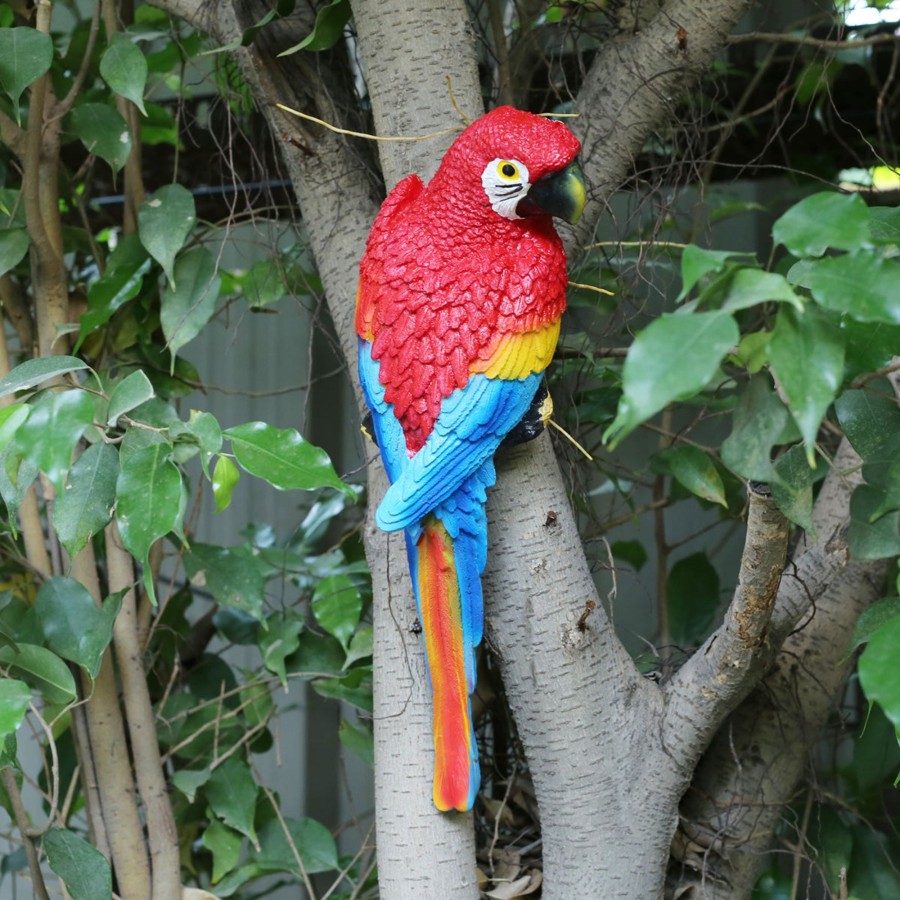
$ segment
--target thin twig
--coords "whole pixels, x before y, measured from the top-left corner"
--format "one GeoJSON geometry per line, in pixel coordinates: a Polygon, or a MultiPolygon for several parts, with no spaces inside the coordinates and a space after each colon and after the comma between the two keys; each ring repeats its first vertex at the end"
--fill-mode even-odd
{"type": "Polygon", "coordinates": [[[311,121],[335,133],[369,140],[387,142],[416,142],[439,137],[454,132],[463,130],[460,126],[455,126],[418,136],[380,136],[341,128],[309,114],[294,109],[280,103],[275,103],[276,107],[289,114],[311,121]]]}
{"type": "Polygon", "coordinates": [[[31,873],[34,895],[39,900],[49,900],[40,865],[40,860],[33,841],[28,832],[28,820],[17,782],[12,767],[5,767],[2,771],[3,780],[17,826],[21,834],[23,844],[31,873]]]}

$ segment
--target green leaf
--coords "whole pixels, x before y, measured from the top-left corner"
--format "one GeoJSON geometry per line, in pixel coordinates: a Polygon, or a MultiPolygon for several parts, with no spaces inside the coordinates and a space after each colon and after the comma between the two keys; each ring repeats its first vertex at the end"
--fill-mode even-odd
{"type": "Polygon", "coordinates": [[[742,268],[735,273],[731,281],[724,301],[721,308],[726,311],[736,311],[772,301],[788,303],[802,312],[803,303],[782,275],[766,272],[756,269],[742,268]]]}
{"type": "Polygon", "coordinates": [[[692,244],[684,248],[681,261],[682,289],[675,302],[681,302],[702,277],[712,272],[720,272],[724,270],[727,260],[733,256],[747,254],[738,254],[732,251],[720,251],[708,250],[692,244]]]}
{"type": "MultiPolygon", "coordinates": [[[[303,864],[303,868],[309,875],[338,869],[337,849],[333,836],[322,824],[309,818],[297,819],[284,816],[284,823],[303,864]]],[[[289,871],[301,878],[302,873],[292,848],[285,835],[283,826],[277,817],[269,820],[259,833],[260,850],[254,854],[254,860],[259,867],[272,871],[289,871]]]]}
{"type": "Polygon", "coordinates": [[[275,261],[266,259],[255,263],[247,272],[241,281],[241,287],[248,304],[253,308],[260,308],[280,300],[286,292],[282,270],[275,261]]]}
{"type": "Polygon", "coordinates": [[[221,512],[230,505],[233,492],[240,478],[239,470],[229,458],[224,456],[219,456],[213,472],[212,485],[217,512],[221,512]]]}
{"type": "Polygon", "coordinates": [[[57,655],[84,667],[93,681],[98,674],[104,653],[112,638],[113,625],[121,605],[121,595],[115,595],[107,599],[102,608],[97,607],[87,589],[81,584],[73,579],[65,577],[53,577],[44,582],[39,589],[35,603],[35,609],[48,645],[57,655]]]}
{"type": "Polygon", "coordinates": [[[116,514],[123,546],[144,565],[144,584],[154,604],[155,596],[148,559],[150,549],[155,541],[179,527],[183,517],[186,500],[185,490],[179,470],[169,459],[171,449],[168,444],[155,444],[136,452],[123,463],[117,480],[116,491],[118,499],[116,514]]]}
{"type": "Polygon", "coordinates": [[[754,375],[748,386],[742,393],[734,413],[733,433],[723,442],[721,449],[721,461],[735,473],[744,478],[770,483],[778,479],[771,461],[772,447],[779,442],[790,419],[789,412],[770,385],[768,376],[764,374],[754,375]]]}
{"type": "Polygon", "coordinates": [[[250,422],[225,430],[223,435],[231,441],[234,454],[239,464],[249,473],[265,480],[279,490],[301,489],[308,490],[326,487],[333,487],[355,497],[355,492],[338,477],[325,451],[307,442],[293,429],[280,429],[262,422],[250,422]]]}
{"type": "Polygon", "coordinates": [[[0,666],[9,667],[8,677],[17,677],[41,692],[45,701],[52,704],[62,706],[74,701],[77,695],[74,679],[67,665],[53,652],[42,647],[27,643],[19,643],[15,649],[8,646],[0,647],[0,666]]]}
{"type": "Polygon", "coordinates": [[[144,106],[143,95],[148,73],[147,61],[139,48],[126,36],[117,36],[104,53],[100,63],[100,74],[113,91],[134,103],[146,117],[147,112],[144,106]]]}
{"type": "Polygon", "coordinates": [[[224,606],[237,608],[260,620],[263,616],[265,581],[261,565],[256,557],[224,547],[200,543],[192,543],[190,551],[184,555],[185,570],[195,586],[205,586],[212,594],[218,603],[224,606]]]}
{"type": "Polygon", "coordinates": [[[349,20],[352,12],[349,0],[333,0],[328,4],[318,10],[313,31],[297,44],[281,52],[277,56],[284,56],[295,53],[301,50],[319,51],[331,48],[340,40],[344,27],[349,20]]]}
{"type": "Polygon", "coordinates": [[[623,395],[620,401],[616,418],[604,434],[604,440],[612,439],[613,447],[636,427],[674,400],[683,399],[700,391],[713,376],[726,352],[737,344],[739,337],[737,325],[731,316],[717,311],[705,313],[662,315],[637,336],[628,352],[623,371],[623,395]]]}
{"type": "Polygon", "coordinates": [[[864,461],[882,456],[886,448],[890,446],[893,436],[900,432],[900,411],[894,398],[867,390],[848,390],[838,397],[835,403],[835,408],[840,424],[852,446],[864,461]]]}
{"type": "Polygon", "coordinates": [[[216,884],[227,874],[236,868],[240,860],[241,850],[243,839],[241,835],[227,827],[218,820],[213,820],[203,833],[201,840],[202,845],[211,852],[213,859],[212,885],[216,884]]]}
{"type": "Polygon", "coordinates": [[[886,836],[874,830],[869,823],[853,829],[854,845],[848,873],[849,893],[858,900],[878,900],[900,896],[900,877],[897,873],[894,861],[898,856],[896,847],[891,847],[886,836]]]}
{"type": "Polygon", "coordinates": [[[199,770],[181,769],[174,773],[172,777],[172,781],[175,787],[187,797],[190,803],[194,803],[197,791],[208,782],[211,776],[211,771],[207,768],[199,770]]]}
{"type": "Polygon", "coordinates": [[[106,270],[103,275],[91,284],[88,291],[88,311],[81,316],[77,349],[88,335],[105,323],[124,305],[139,294],[143,283],[143,278],[153,264],[136,235],[129,235],[124,238],[109,257],[106,270]]]}
{"type": "Polygon", "coordinates": [[[351,670],[341,678],[316,680],[312,682],[314,690],[323,697],[343,701],[359,708],[369,713],[373,711],[372,697],[371,669],[367,667],[358,667],[351,670]]]}
{"type": "Polygon", "coordinates": [[[25,257],[30,245],[30,239],[27,229],[21,228],[0,229],[0,278],[17,265],[25,257]]]}
{"type": "Polygon", "coordinates": [[[115,490],[119,469],[119,459],[117,451],[108,444],[100,442],[91,446],[82,453],[70,469],[64,491],[57,498],[54,509],[53,524],[61,542],[72,559],[76,556],[92,536],[102,530],[110,520],[115,502],[115,490]]]}
{"type": "Polygon", "coordinates": [[[817,806],[814,810],[811,819],[811,837],[817,852],[817,861],[824,871],[827,884],[832,887],[839,886],[841,869],[849,870],[853,841],[852,833],[836,811],[826,806],[817,806]]]}
{"type": "Polygon", "coordinates": [[[5,377],[0,382],[0,397],[6,396],[17,391],[28,389],[71,372],[90,368],[82,360],[69,356],[53,356],[28,360],[18,365],[5,377]]]}
{"type": "Polygon", "coordinates": [[[846,314],[862,322],[900,323],[900,292],[895,288],[900,281],[900,261],[873,253],[860,252],[852,255],[832,256],[813,261],[801,261],[788,272],[788,280],[809,289],[817,302],[824,307],[846,314]]]}
{"type": "Polygon", "coordinates": [[[120,417],[156,396],[153,387],[143,370],[136,370],[127,376],[114,387],[109,398],[107,421],[108,426],[114,426],[120,417]]]}
{"type": "Polygon", "coordinates": [[[868,207],[858,194],[842,194],[834,192],[821,192],[806,198],[791,208],[774,224],[772,233],[774,241],[785,246],[794,256],[801,257],[806,256],[819,257],[829,248],[845,250],[856,250],[869,245],[871,240],[868,207]]]}
{"type": "Polygon", "coordinates": [[[49,70],[53,57],[53,44],[49,35],[28,27],[0,28],[0,89],[11,99],[17,121],[21,122],[18,107],[21,95],[25,89],[49,70]]]}
{"type": "Polygon", "coordinates": [[[12,440],[30,413],[31,407],[21,402],[4,407],[0,407],[0,451],[4,450],[12,440]]]}
{"type": "Polygon", "coordinates": [[[370,767],[374,767],[374,748],[372,732],[364,726],[352,724],[346,720],[341,720],[338,735],[343,746],[354,753],[370,767]]]}
{"type": "Polygon", "coordinates": [[[699,448],[691,446],[680,446],[662,451],[654,456],[654,470],[658,466],[660,470],[669,473],[693,494],[710,502],[717,503],[727,508],[724,486],[720,475],[708,454],[699,448]]]}
{"type": "Polygon", "coordinates": [[[232,755],[214,770],[205,787],[206,799],[216,816],[229,826],[247,837],[256,844],[257,840],[254,821],[258,787],[246,762],[236,755],[232,755]]]}
{"type": "Polygon", "coordinates": [[[877,630],[889,621],[900,616],[900,597],[888,597],[877,601],[865,609],[857,621],[847,652],[847,658],[860,646],[868,641],[877,630]]]}
{"type": "Polygon", "coordinates": [[[346,670],[354,663],[362,659],[371,659],[373,652],[373,628],[369,625],[362,625],[354,634],[350,641],[347,651],[347,655],[342,669],[346,670]]]}
{"type": "Polygon", "coordinates": [[[293,616],[281,615],[273,615],[267,621],[267,630],[260,630],[258,637],[259,646],[266,667],[278,676],[283,686],[287,688],[287,676],[285,659],[299,648],[299,636],[303,629],[303,621],[293,616]]]}
{"type": "Polygon", "coordinates": [[[174,281],[161,294],[161,323],[169,351],[174,355],[186,344],[195,337],[211,318],[215,310],[222,279],[216,274],[216,259],[206,247],[196,247],[189,250],[177,260],[174,270],[174,281]]]}
{"type": "Polygon", "coordinates": [[[699,645],[707,636],[712,626],[720,601],[720,585],[718,575],[705,553],[696,553],[676,562],[668,575],[668,599],[670,638],[675,645],[685,648],[699,645]]]}
{"type": "Polygon", "coordinates": [[[850,506],[851,521],[848,531],[848,543],[851,556],[857,560],[871,560],[887,558],[900,554],[900,510],[875,518],[883,497],[880,489],[865,484],[858,486],[851,497],[850,506]]]}
{"type": "Polygon", "coordinates": [[[43,848],[47,855],[49,866],[64,882],[68,893],[72,900],[101,900],[112,897],[112,879],[109,863],[99,851],[80,836],[67,829],[53,828],[44,835],[43,848]]]}
{"type": "Polygon", "coordinates": [[[160,263],[170,282],[174,284],[174,260],[195,225],[196,215],[194,200],[190,192],[181,185],[173,184],[159,189],[140,206],[138,213],[140,240],[151,256],[160,263]]]}
{"type": "Polygon", "coordinates": [[[769,349],[771,367],[786,397],[788,405],[806,444],[808,463],[813,467],[815,463],[815,443],[821,421],[839,389],[843,375],[844,347],[841,332],[827,319],[812,307],[801,315],[790,307],[783,307],[779,310],[769,349]]]}
{"type": "Polygon", "coordinates": [[[65,477],[70,465],[75,446],[93,420],[94,402],[90,394],[80,388],[56,393],[47,393],[33,404],[29,417],[20,428],[16,436],[16,445],[22,455],[46,474],[58,494],[63,493],[65,477]]]}
{"type": "Polygon", "coordinates": [[[812,520],[814,471],[809,465],[803,447],[796,444],[776,461],[775,468],[778,477],[770,485],[773,497],[781,512],[792,522],[803,528],[815,539],[816,533],[812,520]]]}
{"type": "Polygon", "coordinates": [[[119,172],[124,166],[132,150],[132,139],[127,123],[117,111],[102,103],[88,103],[79,106],[72,110],[69,120],[69,128],[82,142],[88,152],[99,157],[109,164],[115,174],[119,172]]]}
{"type": "Polygon", "coordinates": [[[884,623],[870,635],[867,646],[860,657],[858,667],[860,682],[868,699],[879,704],[896,729],[900,729],[900,668],[897,664],[897,649],[900,645],[900,616],[895,616],[884,623]]]}
{"type": "Polygon", "coordinates": [[[642,543],[637,540],[630,540],[628,541],[619,541],[612,544],[610,548],[615,559],[621,560],[629,564],[636,571],[640,571],[647,560],[647,553],[642,543]]]}
{"type": "Polygon", "coordinates": [[[869,209],[870,225],[873,240],[877,243],[896,245],[900,246],[900,208],[894,207],[873,207],[869,209]]]}
{"type": "Polygon", "coordinates": [[[338,640],[346,652],[350,640],[359,622],[362,609],[362,597],[354,582],[348,576],[339,574],[325,577],[316,586],[312,601],[312,609],[317,622],[338,640]]]}
{"type": "Polygon", "coordinates": [[[31,697],[31,688],[22,681],[5,677],[0,680],[0,739],[5,739],[7,735],[15,733],[23,719],[31,697]]]}

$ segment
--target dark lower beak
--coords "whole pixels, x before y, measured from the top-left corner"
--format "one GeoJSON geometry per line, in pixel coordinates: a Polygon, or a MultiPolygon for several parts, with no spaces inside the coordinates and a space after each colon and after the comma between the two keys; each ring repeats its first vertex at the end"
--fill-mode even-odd
{"type": "Polygon", "coordinates": [[[521,216],[540,214],[547,214],[558,217],[572,224],[576,223],[585,207],[586,190],[583,172],[579,163],[576,159],[566,167],[537,181],[531,186],[527,195],[516,207],[516,212],[521,216]]]}

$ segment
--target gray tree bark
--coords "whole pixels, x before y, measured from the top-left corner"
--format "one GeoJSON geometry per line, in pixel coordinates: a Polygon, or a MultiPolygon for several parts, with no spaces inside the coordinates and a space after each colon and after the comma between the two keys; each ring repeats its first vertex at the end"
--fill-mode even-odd
{"type": "MultiPolygon", "coordinates": [[[[685,869],[670,872],[670,890],[705,890],[705,883],[726,884],[734,898],[749,895],[753,867],[739,844],[720,841],[726,827],[715,818],[722,797],[733,798],[752,787],[781,802],[803,765],[807,736],[814,733],[828,703],[801,686],[791,662],[799,652],[817,667],[828,666],[851,621],[871,598],[879,566],[847,563],[843,531],[848,520],[848,477],[838,467],[817,502],[820,542],[798,547],[778,584],[784,529],[765,497],[752,497],[741,583],[721,628],[669,684],[661,686],[640,677],[599,603],[582,631],[575,626],[587,600],[598,600],[550,442],[547,436],[498,460],[499,481],[489,500],[491,545],[485,583],[489,644],[496,653],[536,786],[544,840],[545,897],[651,900],[662,895],[673,842],[685,869]],[[750,766],[728,768],[725,757],[738,728],[751,731],[780,754],[779,785],[740,781],[750,766]],[[764,715],[753,689],[771,666],[766,697],[782,694],[793,721],[808,725],[787,747],[775,741],[777,717],[764,715]],[[721,866],[712,871],[704,835],[721,850],[721,866]],[[814,601],[816,613],[804,629],[787,637],[814,601]],[[703,847],[701,869],[690,868],[694,845],[703,847]],[[549,510],[556,512],[556,525],[546,525],[549,510]]],[[[376,636],[375,717],[377,832],[381,893],[387,899],[476,897],[471,815],[438,815],[431,805],[431,705],[420,640],[408,631],[415,614],[402,543],[378,533],[369,523],[365,539],[373,575],[376,636]]],[[[352,325],[358,261],[377,206],[359,147],[347,138],[286,116],[273,107],[277,100],[341,125],[354,105],[345,85],[334,82],[323,57],[276,57],[309,29],[308,13],[302,29],[288,19],[268,28],[236,55],[275,133],[287,133],[310,152],[287,148],[285,156],[349,367],[355,369],[356,343],[352,325]]],[[[587,212],[569,247],[589,238],[607,200],[629,171],[643,141],[718,48],[747,6],[747,0],[669,0],[641,32],[615,40],[599,53],[575,102],[591,191],[587,212]]],[[[357,0],[352,7],[378,134],[410,136],[450,128],[482,111],[474,45],[461,0],[410,4],[399,0],[357,0]]],[[[227,42],[260,16],[250,3],[158,0],[227,42]]],[[[387,187],[412,170],[430,177],[453,134],[418,142],[378,144],[387,187]]],[[[384,477],[373,451],[368,499],[373,508],[384,491],[384,477]]]]}

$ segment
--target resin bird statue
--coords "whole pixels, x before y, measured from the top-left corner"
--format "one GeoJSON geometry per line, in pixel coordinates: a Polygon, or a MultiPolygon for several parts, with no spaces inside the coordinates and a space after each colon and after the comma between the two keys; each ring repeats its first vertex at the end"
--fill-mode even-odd
{"type": "Polygon", "coordinates": [[[574,223],[583,209],[586,188],[576,158],[581,145],[564,123],[503,106],[474,121],[456,138],[427,186],[415,174],[405,178],[391,191],[374,222],[361,263],[355,323],[359,341],[359,373],[376,440],[391,484],[376,512],[376,524],[386,531],[404,531],[433,691],[434,768],[433,799],[439,810],[469,810],[481,782],[470,702],[476,679],[476,650],[483,633],[482,573],[487,559],[486,490],[495,483],[494,455],[502,442],[530,432],[543,397],[542,374],[554,354],[566,299],[567,274],[564,247],[552,224],[553,215],[574,223]]]}

